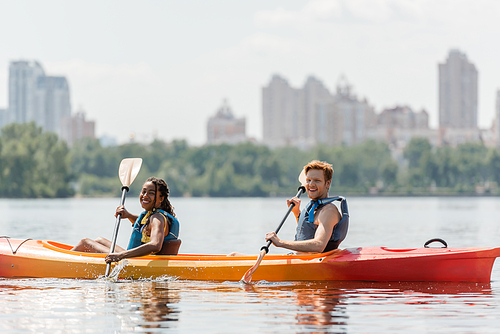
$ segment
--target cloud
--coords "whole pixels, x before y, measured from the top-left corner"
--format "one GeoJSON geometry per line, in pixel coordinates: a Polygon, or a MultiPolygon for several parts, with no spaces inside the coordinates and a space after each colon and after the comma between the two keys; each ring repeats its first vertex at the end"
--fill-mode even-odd
{"type": "Polygon", "coordinates": [[[299,29],[305,26],[328,23],[335,24],[341,23],[348,24],[358,23],[367,24],[389,24],[396,22],[414,23],[418,22],[451,23],[455,24],[460,22],[464,24],[473,21],[477,23],[484,21],[495,22],[500,12],[500,2],[493,0],[447,0],[443,1],[425,0],[311,0],[297,10],[286,10],[281,7],[271,10],[260,11],[255,14],[254,21],[257,27],[264,28],[283,27],[299,29]]]}
{"type": "Polygon", "coordinates": [[[151,76],[153,72],[152,67],[148,64],[144,62],[133,64],[122,63],[120,64],[108,64],[104,63],[88,62],[78,59],[73,59],[73,60],[58,62],[46,62],[43,64],[48,75],[53,75],[58,74],[62,75],[67,74],[71,74],[71,77],[76,77],[78,81],[89,86],[95,85],[104,86],[109,81],[136,80],[151,76]]]}
{"type": "Polygon", "coordinates": [[[313,0],[306,3],[303,7],[296,11],[290,10],[286,10],[281,7],[271,10],[261,11],[256,14],[254,19],[257,26],[262,27],[275,27],[282,26],[299,28],[305,25],[331,23],[346,23],[353,22],[369,24],[379,24],[391,21],[404,19],[405,21],[417,19],[422,16],[422,8],[414,1],[406,0],[313,0]]]}

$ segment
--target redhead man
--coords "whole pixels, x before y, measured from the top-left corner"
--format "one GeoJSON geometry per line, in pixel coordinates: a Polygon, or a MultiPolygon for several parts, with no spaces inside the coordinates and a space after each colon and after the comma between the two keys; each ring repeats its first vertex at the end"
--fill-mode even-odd
{"type": "Polygon", "coordinates": [[[306,182],[305,186],[308,196],[311,200],[304,210],[300,211],[300,206],[301,202],[299,198],[295,197],[287,201],[287,205],[295,204],[292,210],[298,222],[297,230],[295,240],[291,241],[281,240],[274,231],[266,234],[266,241],[271,241],[275,246],[284,248],[299,252],[325,252],[338,248],[341,241],[343,241],[347,233],[349,221],[349,217],[346,200],[342,197],[334,197],[330,198],[328,194],[333,174],[333,169],[331,164],[325,162],[314,160],[307,164],[304,168],[306,176],[306,182]],[[333,203],[335,201],[340,201],[341,205],[342,215],[333,203]]]}

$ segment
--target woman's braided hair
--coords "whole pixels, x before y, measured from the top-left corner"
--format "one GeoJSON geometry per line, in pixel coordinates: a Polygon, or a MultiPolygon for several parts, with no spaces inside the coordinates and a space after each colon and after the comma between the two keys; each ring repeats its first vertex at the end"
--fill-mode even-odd
{"type": "Polygon", "coordinates": [[[158,192],[163,196],[163,200],[160,205],[159,209],[161,209],[175,217],[174,209],[170,202],[168,198],[169,193],[169,189],[167,183],[162,179],[154,177],[151,177],[146,180],[146,182],[150,182],[154,184],[155,185],[156,193],[158,193],[158,192]]]}

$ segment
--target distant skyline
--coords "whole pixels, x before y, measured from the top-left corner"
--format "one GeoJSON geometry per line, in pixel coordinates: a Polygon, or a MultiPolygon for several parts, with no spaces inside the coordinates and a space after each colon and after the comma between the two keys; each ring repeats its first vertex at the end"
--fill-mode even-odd
{"type": "Polygon", "coordinates": [[[275,73],[287,79],[292,86],[302,86],[310,74],[321,80],[330,91],[334,91],[340,76],[345,75],[357,95],[368,99],[377,112],[398,105],[407,105],[416,110],[425,109],[429,112],[431,127],[438,127],[438,64],[445,61],[450,49],[460,49],[478,69],[478,123],[481,128],[489,127],[494,117],[496,95],[500,85],[500,46],[497,42],[500,25],[500,2],[492,0],[456,1],[369,0],[257,1],[89,1],[35,0],[15,1],[0,0],[0,110],[8,105],[8,71],[10,60],[36,60],[42,63],[46,72],[69,79],[73,114],[82,107],[86,112],[88,120],[96,120],[96,136],[110,135],[124,143],[133,131],[139,141],[157,137],[167,140],[186,138],[190,144],[199,145],[206,141],[206,123],[215,114],[223,99],[227,99],[236,117],[246,117],[248,136],[262,140],[262,111],[261,88],[267,85],[275,73]]]}

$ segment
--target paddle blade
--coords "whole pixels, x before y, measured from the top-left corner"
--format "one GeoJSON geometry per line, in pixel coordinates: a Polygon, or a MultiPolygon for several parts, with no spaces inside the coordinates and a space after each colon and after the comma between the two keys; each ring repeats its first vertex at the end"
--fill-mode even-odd
{"type": "Polygon", "coordinates": [[[266,252],[265,250],[261,250],[261,251],[258,258],[256,263],[246,272],[240,281],[241,282],[248,284],[251,281],[253,273],[256,271],[260,264],[266,254],[266,252]]]}
{"type": "Polygon", "coordinates": [[[132,184],[139,172],[141,168],[142,162],[142,158],[128,158],[122,160],[119,167],[119,177],[121,182],[124,187],[128,187],[132,184]]]}
{"type": "Polygon", "coordinates": [[[306,183],[306,176],[305,169],[302,169],[302,170],[298,178],[298,179],[301,184],[301,185],[305,187],[306,183]]]}

